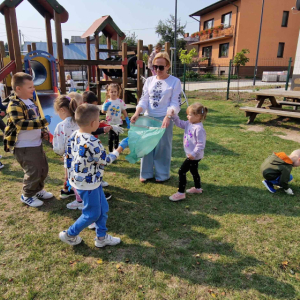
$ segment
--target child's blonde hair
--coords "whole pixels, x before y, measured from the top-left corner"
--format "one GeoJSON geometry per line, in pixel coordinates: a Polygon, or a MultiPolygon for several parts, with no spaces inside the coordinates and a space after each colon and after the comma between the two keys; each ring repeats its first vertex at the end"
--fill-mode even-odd
{"type": "Polygon", "coordinates": [[[158,52],[153,60],[153,64],[155,64],[155,61],[159,58],[164,58],[166,61],[166,66],[170,66],[171,64],[169,56],[167,52],[159,52],[159,54],[158,52]]]}
{"type": "Polygon", "coordinates": [[[70,80],[71,79],[71,75],[69,74],[66,75],[66,80],[70,80]]]}
{"type": "Polygon", "coordinates": [[[118,93],[118,97],[121,98],[122,96],[121,97],[122,93],[122,89],[120,85],[116,83],[113,83],[106,86],[106,99],[109,99],[110,97],[109,92],[111,88],[113,88],[117,89],[118,93]]]}
{"type": "Polygon", "coordinates": [[[69,96],[65,95],[61,95],[57,97],[54,102],[54,108],[56,112],[58,112],[60,108],[66,108],[70,113],[73,121],[75,121],[75,112],[78,106],[75,98],[70,98],[69,96]]]}
{"type": "Polygon", "coordinates": [[[76,100],[77,104],[77,106],[81,105],[83,102],[83,98],[82,94],[81,94],[77,92],[72,92],[67,95],[67,96],[71,98],[71,99],[74,98],[76,100]]]}
{"type": "Polygon", "coordinates": [[[206,118],[208,111],[207,107],[204,106],[200,103],[195,103],[189,106],[188,105],[187,111],[186,109],[187,114],[201,115],[201,121],[206,119],[206,118]]]}

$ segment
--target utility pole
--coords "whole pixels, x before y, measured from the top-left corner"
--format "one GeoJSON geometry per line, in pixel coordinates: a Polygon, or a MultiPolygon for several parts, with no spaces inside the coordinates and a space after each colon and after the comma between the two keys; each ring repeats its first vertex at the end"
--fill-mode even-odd
{"type": "Polygon", "coordinates": [[[253,82],[253,86],[255,86],[257,72],[257,68],[259,52],[260,44],[261,34],[263,18],[264,8],[264,1],[266,0],[262,0],[262,6],[261,17],[259,33],[258,42],[257,51],[255,67],[254,74],[253,82]]]}
{"type": "Polygon", "coordinates": [[[176,78],[176,66],[177,60],[176,62],[177,52],[177,0],[175,0],[175,31],[174,36],[175,34],[174,39],[174,49],[175,47],[174,52],[174,75],[176,78]]]}

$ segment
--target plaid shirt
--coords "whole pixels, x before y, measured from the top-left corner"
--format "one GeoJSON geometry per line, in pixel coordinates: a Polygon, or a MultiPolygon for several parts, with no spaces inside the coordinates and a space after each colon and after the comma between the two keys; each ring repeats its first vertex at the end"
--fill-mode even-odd
{"type": "MultiPolygon", "coordinates": [[[[20,130],[29,130],[40,129],[47,130],[44,127],[48,125],[47,119],[37,118],[39,119],[32,120],[30,119],[26,105],[16,95],[12,94],[5,102],[9,101],[6,112],[8,117],[7,122],[7,126],[5,127],[4,138],[4,150],[7,152],[12,152],[17,141],[18,133],[19,135],[20,130]]],[[[29,99],[37,106],[37,111],[38,107],[35,100],[29,99]]],[[[38,110],[38,112],[39,117],[41,116],[38,110]]]]}

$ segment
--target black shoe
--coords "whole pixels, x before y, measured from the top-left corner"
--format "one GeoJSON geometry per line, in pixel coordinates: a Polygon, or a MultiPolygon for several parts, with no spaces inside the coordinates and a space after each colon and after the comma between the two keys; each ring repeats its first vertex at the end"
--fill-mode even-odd
{"type": "Polygon", "coordinates": [[[107,200],[111,199],[112,195],[109,193],[105,192],[104,195],[105,193],[106,200],[107,200]]]}
{"type": "Polygon", "coordinates": [[[74,196],[75,194],[73,190],[68,191],[66,192],[63,190],[61,190],[60,200],[61,199],[65,199],[71,196],[74,196]]]}

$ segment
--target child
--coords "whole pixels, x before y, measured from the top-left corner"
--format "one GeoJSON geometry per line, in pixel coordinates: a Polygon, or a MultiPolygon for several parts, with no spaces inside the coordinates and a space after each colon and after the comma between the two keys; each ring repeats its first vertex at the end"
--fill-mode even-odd
{"type": "Polygon", "coordinates": [[[65,167],[67,168],[69,181],[72,187],[74,187],[84,202],[84,206],[81,217],[67,230],[60,232],[59,236],[62,241],[73,246],[79,244],[82,240],[79,234],[83,229],[94,222],[96,223],[96,232],[95,247],[103,247],[107,245],[115,245],[120,243],[120,238],[114,237],[107,234],[106,224],[108,208],[108,204],[104,195],[101,184],[104,172],[103,167],[112,163],[128,145],[128,138],[121,142],[120,147],[111,154],[107,155],[101,142],[91,134],[99,127],[99,110],[97,106],[87,104],[83,104],[76,109],[75,116],[75,120],[79,127],[78,131],[74,132],[69,140],[65,156],[65,167]]]}
{"type": "Polygon", "coordinates": [[[28,74],[21,72],[17,72],[12,79],[12,87],[15,93],[9,97],[9,101],[7,109],[7,117],[8,115],[7,125],[5,129],[4,148],[6,152],[13,152],[16,159],[24,171],[23,192],[21,196],[21,201],[26,204],[33,207],[41,206],[44,202],[38,199],[50,199],[54,194],[44,191],[44,182],[48,173],[48,165],[42,144],[42,137],[48,140],[48,134],[45,128],[48,124],[46,117],[42,119],[35,101],[33,95],[35,89],[32,77],[28,74]]]}
{"type": "Polygon", "coordinates": [[[296,167],[300,166],[300,149],[293,151],[288,157],[284,152],[274,153],[265,160],[261,166],[261,170],[262,174],[265,179],[262,183],[263,183],[268,190],[272,193],[276,192],[274,185],[276,185],[283,188],[286,193],[290,195],[294,195],[292,189],[290,188],[288,183],[293,179],[293,176],[291,175],[292,167],[296,167]]]}
{"type": "Polygon", "coordinates": [[[186,179],[186,174],[189,170],[193,176],[195,187],[187,190],[187,193],[194,194],[199,194],[203,192],[201,188],[201,180],[198,171],[198,162],[202,159],[204,155],[204,151],[206,143],[206,133],[203,127],[202,121],[204,121],[206,117],[208,111],[206,107],[199,103],[195,103],[187,108],[187,115],[188,121],[183,121],[179,119],[178,115],[174,115],[173,118],[175,125],[180,128],[185,129],[183,142],[185,151],[187,158],[183,163],[179,170],[179,187],[178,192],[168,198],[172,201],[177,201],[187,198],[185,197],[186,179]]]}
{"type": "Polygon", "coordinates": [[[74,98],[76,100],[77,106],[81,105],[83,102],[83,98],[82,94],[81,94],[77,92],[72,92],[67,95],[67,96],[71,98],[71,99],[74,98]]]}
{"type": "Polygon", "coordinates": [[[162,46],[159,42],[155,47],[155,49],[150,55],[148,61],[148,69],[150,69],[152,73],[152,76],[158,75],[157,74],[153,67],[153,61],[156,55],[157,54],[161,52],[162,50],[162,46]]]}
{"type": "Polygon", "coordinates": [[[66,76],[67,84],[71,86],[69,88],[69,93],[72,92],[76,92],[75,84],[74,83],[73,79],[72,79],[70,74],[69,74],[66,76]]]}
{"type": "MultiPolygon", "coordinates": [[[[120,99],[121,89],[118,84],[110,84],[107,88],[107,99],[102,108],[102,113],[106,113],[106,120],[109,125],[123,125],[122,114],[123,114],[125,118],[127,124],[127,128],[130,129],[130,121],[127,114],[126,109],[126,105],[123,100],[120,99]]],[[[119,143],[119,134],[118,134],[110,130],[109,135],[109,151],[111,152],[118,147],[119,143]]]]}
{"type": "MultiPolygon", "coordinates": [[[[60,95],[62,96],[57,97],[54,103],[54,107],[55,111],[63,121],[59,123],[56,127],[54,132],[53,143],[53,151],[58,154],[62,156],[65,152],[67,145],[68,140],[74,131],[75,131],[79,128],[75,121],[75,111],[77,107],[77,103],[75,99],[68,96],[60,95]]],[[[68,189],[67,181],[68,181],[67,173],[65,171],[65,179],[64,186],[61,192],[60,198],[65,199],[71,196],[74,196],[74,191],[68,189]]]]}

